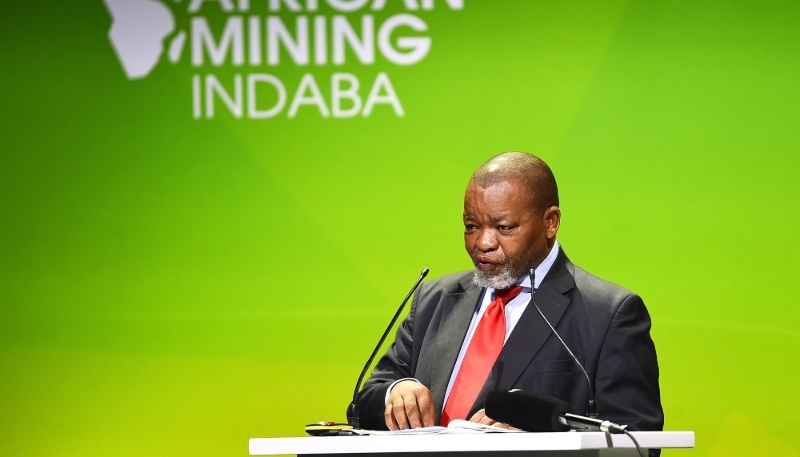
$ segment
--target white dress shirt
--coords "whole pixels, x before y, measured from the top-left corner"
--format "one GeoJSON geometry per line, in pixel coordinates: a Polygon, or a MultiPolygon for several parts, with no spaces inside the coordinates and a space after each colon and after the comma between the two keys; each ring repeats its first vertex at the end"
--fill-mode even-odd
{"type": "MultiPolygon", "coordinates": [[[[495,288],[486,288],[479,301],[459,353],[445,393],[444,404],[446,404],[451,390],[459,371],[468,347],[479,322],[485,311],[494,298],[495,288]]],[[[517,284],[523,287],[522,292],[505,306],[505,312],[506,328],[504,342],[505,343],[528,305],[531,295],[531,287],[529,275],[525,275],[517,284]]],[[[538,289],[542,281],[554,263],[559,251],[559,244],[556,240],[545,260],[535,269],[535,282],[534,287],[538,289]]],[[[387,403],[392,389],[396,383],[406,380],[417,380],[413,378],[406,378],[395,381],[386,391],[385,403],[387,403]]]]}

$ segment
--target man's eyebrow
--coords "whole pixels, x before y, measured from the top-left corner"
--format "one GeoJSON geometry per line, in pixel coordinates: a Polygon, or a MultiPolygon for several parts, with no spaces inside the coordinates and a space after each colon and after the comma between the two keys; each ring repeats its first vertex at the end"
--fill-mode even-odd
{"type": "MultiPolygon", "coordinates": [[[[504,220],[508,218],[508,214],[500,214],[498,215],[490,216],[490,219],[494,222],[498,222],[504,220]]],[[[464,220],[472,220],[476,219],[474,215],[468,214],[464,214],[463,217],[464,220]]]]}

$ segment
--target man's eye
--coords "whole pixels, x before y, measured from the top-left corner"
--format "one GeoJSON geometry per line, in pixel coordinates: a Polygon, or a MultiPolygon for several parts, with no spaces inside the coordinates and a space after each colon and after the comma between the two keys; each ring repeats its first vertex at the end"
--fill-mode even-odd
{"type": "Polygon", "coordinates": [[[502,231],[506,231],[509,230],[509,226],[504,225],[500,225],[499,224],[498,229],[502,231]]]}

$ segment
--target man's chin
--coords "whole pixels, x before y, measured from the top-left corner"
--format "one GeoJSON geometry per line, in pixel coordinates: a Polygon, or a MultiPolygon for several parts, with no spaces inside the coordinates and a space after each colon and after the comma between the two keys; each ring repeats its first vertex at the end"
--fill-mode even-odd
{"type": "Polygon", "coordinates": [[[506,289],[514,285],[518,279],[518,275],[515,274],[507,268],[501,268],[500,273],[496,274],[475,268],[473,272],[473,280],[476,285],[486,288],[492,288],[500,290],[506,289]]]}

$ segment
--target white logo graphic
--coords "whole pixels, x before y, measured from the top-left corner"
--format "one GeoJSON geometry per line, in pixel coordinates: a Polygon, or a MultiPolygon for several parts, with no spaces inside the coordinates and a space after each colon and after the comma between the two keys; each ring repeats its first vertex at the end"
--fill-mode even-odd
{"type": "Polygon", "coordinates": [[[405,111],[388,73],[382,70],[388,65],[409,66],[418,64],[428,56],[433,46],[428,25],[422,16],[435,8],[435,3],[451,10],[463,10],[465,0],[402,0],[400,12],[383,12],[388,0],[266,0],[259,2],[248,0],[189,0],[183,4],[189,19],[185,30],[177,30],[173,10],[160,0],[103,0],[112,18],[108,36],[128,79],[146,78],[162,58],[169,38],[168,57],[173,65],[180,60],[184,47],[189,48],[187,64],[195,69],[187,95],[191,96],[192,115],[194,119],[214,119],[221,107],[235,118],[267,119],[282,115],[292,119],[303,113],[317,112],[321,118],[370,117],[377,105],[382,110],[388,109],[398,117],[405,117],[405,111]],[[335,68],[352,62],[359,63],[363,69],[358,74],[336,71],[321,75],[326,68],[335,68]],[[308,68],[299,78],[288,73],[282,77],[277,68],[286,65],[308,68]],[[209,8],[223,13],[225,21],[212,27],[205,14],[209,8]],[[235,74],[220,79],[215,70],[221,67],[235,69],[235,74]],[[378,65],[382,67],[370,73],[369,68],[378,65]],[[321,77],[331,82],[320,85],[321,77]]]}
{"type": "MultiPolygon", "coordinates": [[[[129,79],[137,79],[145,77],[151,72],[159,60],[164,50],[163,41],[174,29],[175,21],[172,12],[164,5],[156,0],[104,0],[113,20],[109,34],[109,38],[126,74],[129,79]]],[[[185,39],[185,32],[180,32],[173,41],[170,47],[169,57],[172,62],[176,62],[179,58],[185,39]]]]}

